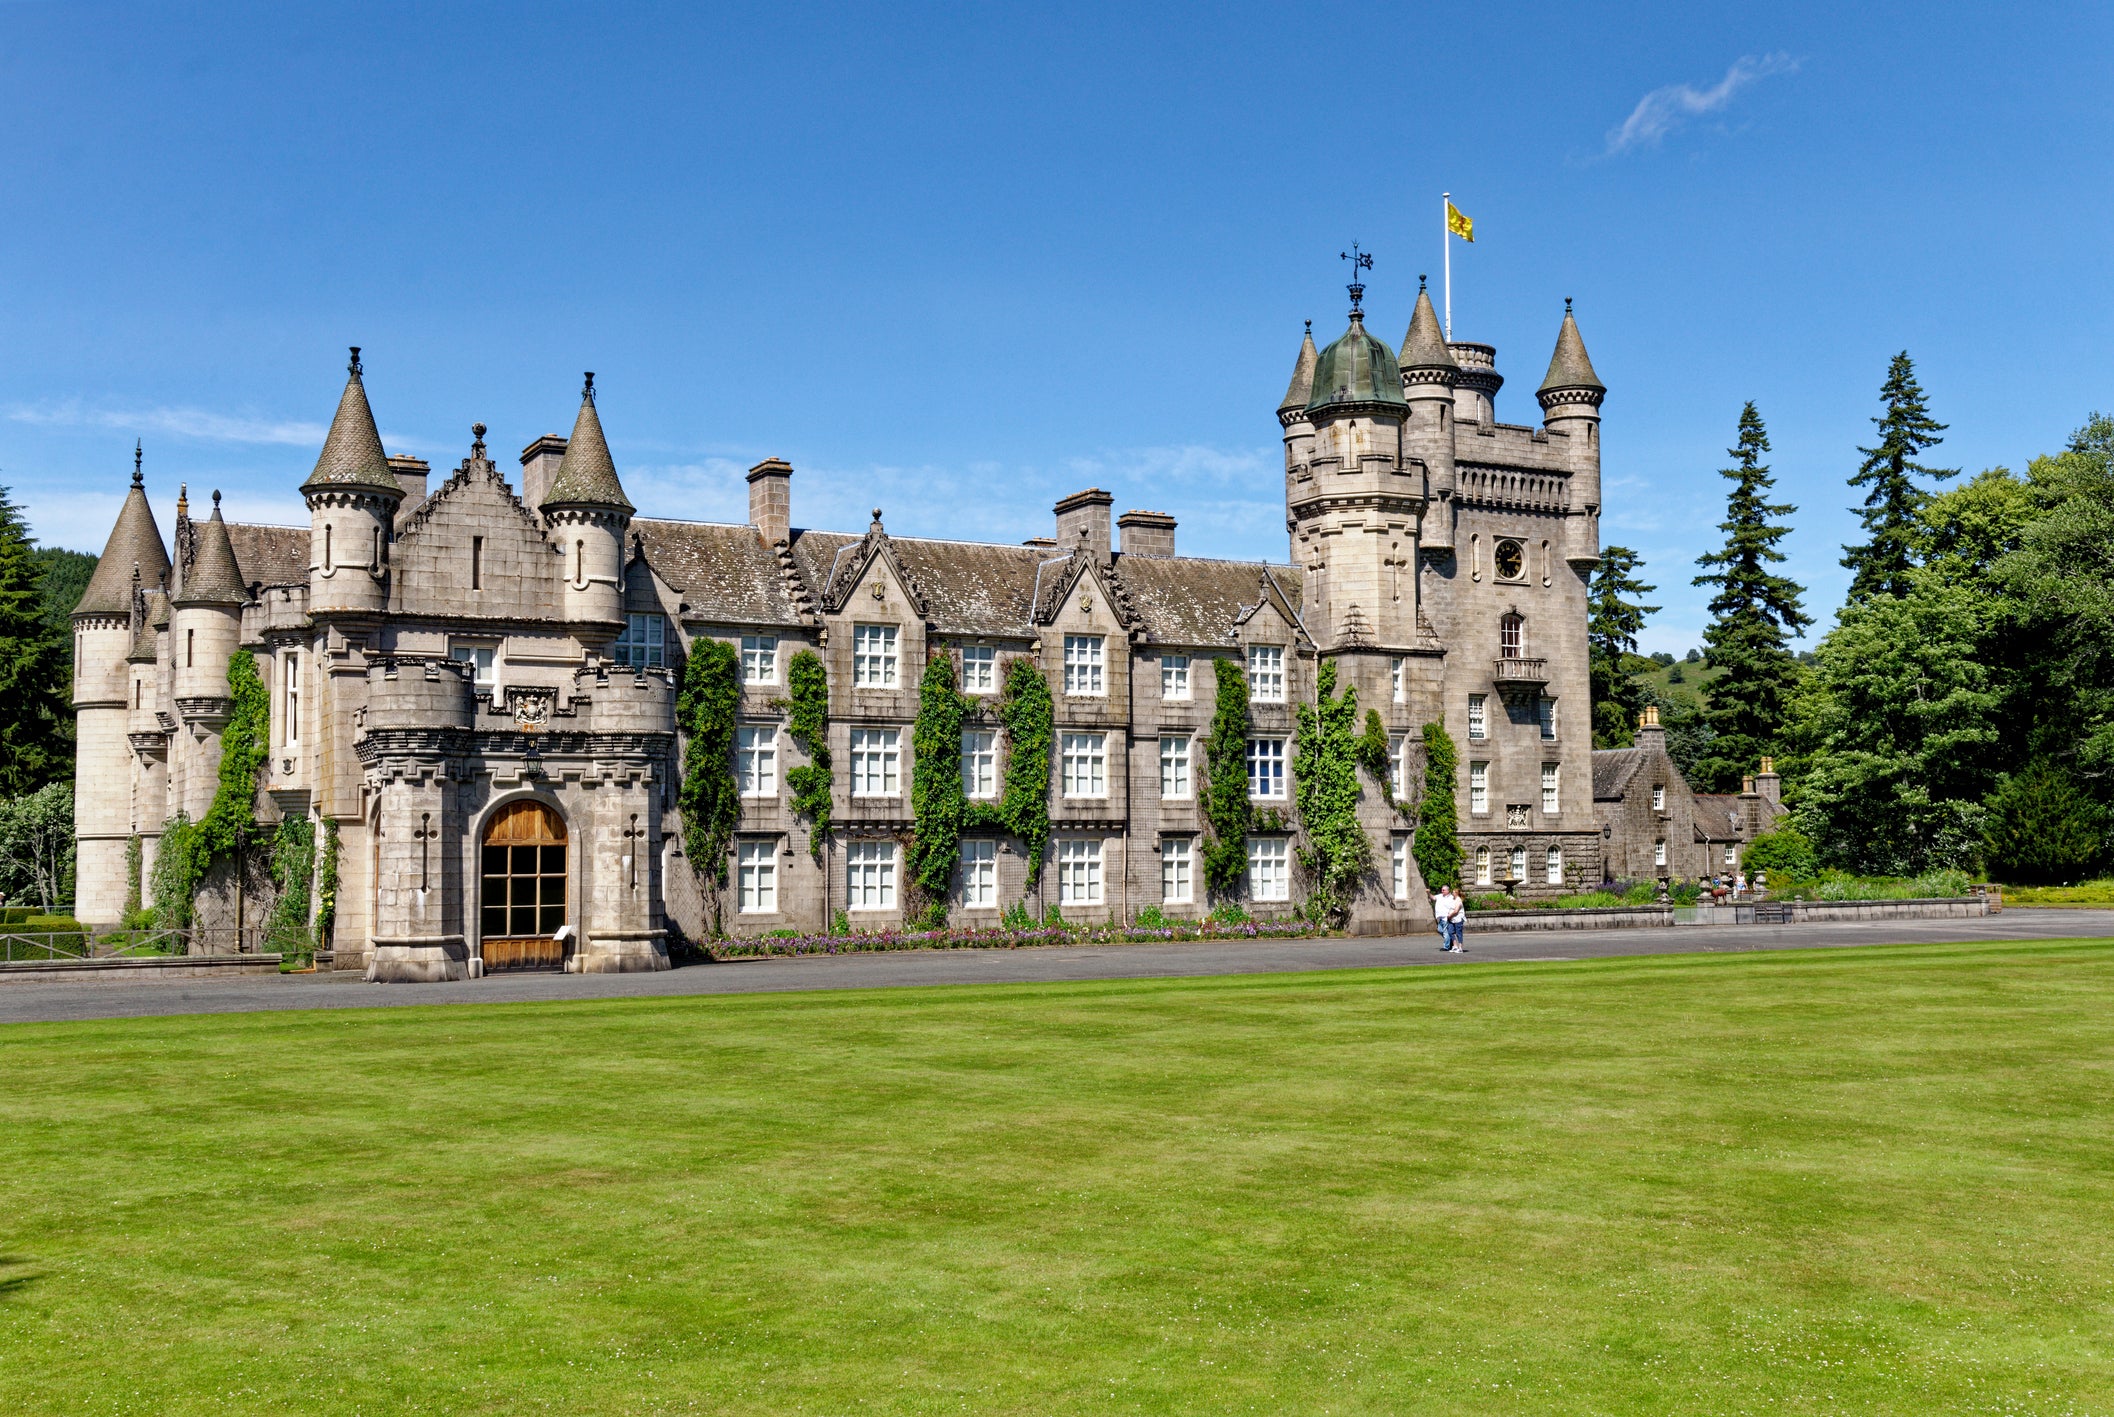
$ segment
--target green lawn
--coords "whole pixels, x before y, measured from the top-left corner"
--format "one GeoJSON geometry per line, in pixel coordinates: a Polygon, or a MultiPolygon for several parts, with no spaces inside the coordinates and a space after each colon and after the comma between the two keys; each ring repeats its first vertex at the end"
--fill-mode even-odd
{"type": "Polygon", "coordinates": [[[0,1412],[135,1412],[1484,1413],[2103,1413],[2114,1410],[2114,941],[1503,965],[1232,979],[250,1015],[0,1028],[0,1412]]]}

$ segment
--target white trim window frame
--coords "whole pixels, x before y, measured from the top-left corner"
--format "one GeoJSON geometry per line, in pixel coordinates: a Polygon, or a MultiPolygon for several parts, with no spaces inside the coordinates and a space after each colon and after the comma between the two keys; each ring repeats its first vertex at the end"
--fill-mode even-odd
{"type": "Polygon", "coordinates": [[[1185,734],[1172,734],[1159,737],[1160,796],[1163,801],[1186,801],[1193,797],[1192,762],[1192,738],[1185,734]]]}
{"type": "Polygon", "coordinates": [[[778,914],[776,871],[778,851],[778,839],[745,839],[737,841],[737,914],[778,914]]]}
{"type": "Polygon", "coordinates": [[[901,730],[894,728],[853,728],[850,733],[851,795],[855,798],[894,798],[900,796],[900,750],[901,730]]]}
{"type": "Polygon", "coordinates": [[[761,725],[738,725],[737,732],[736,757],[738,792],[743,799],[769,799],[778,796],[777,727],[774,723],[761,725]]]}
{"type": "Polygon", "coordinates": [[[1282,802],[1287,798],[1286,783],[1285,740],[1280,737],[1249,738],[1247,748],[1249,798],[1259,801],[1282,802]]]}
{"type": "Polygon", "coordinates": [[[897,846],[893,840],[854,840],[846,843],[846,909],[851,912],[884,911],[896,909],[897,846]]]}
{"type": "Polygon", "coordinates": [[[853,625],[853,684],[855,688],[893,689],[899,686],[899,627],[892,624],[861,623],[853,625]]]}
{"type": "Polygon", "coordinates": [[[1285,648],[1280,645],[1250,645],[1247,651],[1247,669],[1251,701],[1259,703],[1281,703],[1286,701],[1285,666],[1285,648]]]}
{"type": "Polygon", "coordinates": [[[1060,783],[1062,796],[1066,798],[1102,799],[1107,798],[1107,735],[1103,733],[1063,733],[1060,738],[1060,783]]]}
{"type": "Polygon", "coordinates": [[[1062,654],[1063,666],[1063,691],[1067,697],[1105,697],[1107,692],[1105,670],[1105,636],[1097,634],[1066,634],[1063,638],[1062,654]]]}
{"type": "Polygon", "coordinates": [[[1099,838],[1065,837],[1057,841],[1057,868],[1060,906],[1101,906],[1104,902],[1103,877],[1103,843],[1099,838]]]}
{"type": "Polygon", "coordinates": [[[1192,661],[1190,656],[1185,654],[1166,654],[1161,657],[1161,697],[1163,701],[1189,701],[1192,697],[1192,661]]]}

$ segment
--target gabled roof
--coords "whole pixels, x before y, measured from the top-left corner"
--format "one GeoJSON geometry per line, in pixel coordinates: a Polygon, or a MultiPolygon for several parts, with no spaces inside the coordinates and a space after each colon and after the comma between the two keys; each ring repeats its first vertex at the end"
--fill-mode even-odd
{"type": "Polygon", "coordinates": [[[363,386],[358,346],[352,348],[347,382],[314,470],[302,487],[303,493],[341,487],[402,496],[402,485],[389,466],[363,386]]]}
{"type": "Polygon", "coordinates": [[[74,614],[130,615],[131,591],[135,566],[145,586],[159,586],[171,565],[143,486],[143,477],[136,460],[133,479],[109,539],[74,614]]]}
{"type": "Polygon", "coordinates": [[[789,586],[775,551],[765,545],[754,526],[634,518],[631,525],[635,544],[653,571],[682,596],[688,619],[743,625],[797,626],[805,622],[797,586],[789,586]]]}
{"type": "Polygon", "coordinates": [[[309,572],[310,529],[306,527],[229,523],[226,529],[232,551],[246,583],[268,586],[307,585],[309,572]]]}
{"type": "Polygon", "coordinates": [[[581,406],[556,475],[540,503],[540,508],[568,506],[611,507],[627,513],[635,510],[621,486],[596,410],[592,372],[586,374],[581,406]]]}
{"type": "Polygon", "coordinates": [[[198,530],[195,554],[186,572],[181,590],[171,601],[176,606],[239,606],[247,602],[248,594],[240,567],[233,552],[220,504],[220,493],[215,490],[213,515],[198,530]]]}

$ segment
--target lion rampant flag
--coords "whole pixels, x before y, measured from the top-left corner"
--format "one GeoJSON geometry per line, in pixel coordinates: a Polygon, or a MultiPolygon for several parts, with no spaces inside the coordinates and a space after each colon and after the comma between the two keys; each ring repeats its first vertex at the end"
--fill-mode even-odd
{"type": "Polygon", "coordinates": [[[1473,222],[1448,200],[1445,204],[1447,229],[1452,234],[1472,244],[1474,240],[1473,229],[1473,222]]]}

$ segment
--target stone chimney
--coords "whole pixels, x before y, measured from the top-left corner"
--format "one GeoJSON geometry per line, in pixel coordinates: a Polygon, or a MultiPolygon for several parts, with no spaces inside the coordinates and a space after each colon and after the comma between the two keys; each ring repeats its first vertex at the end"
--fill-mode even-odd
{"type": "Polygon", "coordinates": [[[399,528],[427,497],[430,465],[426,460],[407,455],[395,455],[387,458],[387,464],[403,490],[403,498],[397,507],[396,524],[399,528]]]}
{"type": "Polygon", "coordinates": [[[1760,760],[1760,769],[1754,780],[1754,786],[1761,797],[1774,809],[1781,809],[1781,779],[1774,767],[1773,757],[1763,756],[1760,760]]]}
{"type": "Polygon", "coordinates": [[[1666,746],[1665,730],[1661,724],[1657,705],[1648,705],[1640,712],[1635,741],[1637,747],[1650,749],[1664,753],[1666,746]]]}
{"type": "Polygon", "coordinates": [[[756,527],[766,545],[775,546],[790,540],[790,481],[793,470],[789,463],[780,458],[768,458],[751,468],[747,475],[749,490],[749,522],[756,527]]]}
{"type": "Polygon", "coordinates": [[[1125,556],[1168,559],[1176,556],[1175,544],[1176,518],[1164,513],[1132,509],[1119,517],[1116,524],[1121,531],[1121,551],[1125,556]]]}
{"type": "Polygon", "coordinates": [[[519,454],[522,468],[522,499],[532,513],[538,508],[553,482],[568,446],[568,440],[555,434],[545,434],[530,444],[519,454]]]}
{"type": "Polygon", "coordinates": [[[1057,547],[1068,554],[1084,539],[1097,559],[1106,562],[1111,555],[1112,543],[1111,508],[1113,503],[1112,495],[1097,488],[1091,488],[1070,495],[1055,504],[1057,547]]]}

